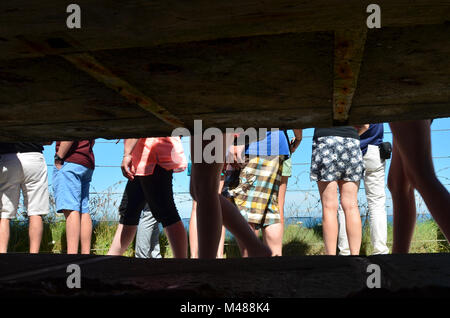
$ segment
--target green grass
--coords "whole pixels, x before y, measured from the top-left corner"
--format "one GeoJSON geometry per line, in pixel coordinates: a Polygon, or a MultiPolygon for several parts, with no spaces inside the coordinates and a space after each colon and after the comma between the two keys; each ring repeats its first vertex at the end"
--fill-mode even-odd
{"type": "MultiPolygon", "coordinates": [[[[308,255],[319,255],[324,254],[324,246],[322,236],[322,228],[320,224],[312,228],[306,228],[299,225],[289,225],[285,229],[283,241],[283,255],[287,256],[308,255]]],[[[437,253],[450,252],[450,246],[434,221],[429,220],[417,223],[410,251],[412,253],[437,253]]],[[[65,228],[65,221],[46,220],[44,224],[44,233],[41,245],[41,252],[46,253],[65,253],[66,249],[65,228]]],[[[117,227],[117,223],[105,222],[99,222],[94,227],[92,241],[92,254],[105,255],[109,248],[117,227]]],[[[8,252],[28,252],[28,223],[23,221],[21,222],[12,222],[10,240],[8,252]]],[[[227,239],[225,243],[225,256],[229,258],[240,257],[239,249],[234,239],[227,239]]],[[[364,225],[361,252],[362,255],[370,255],[372,251],[370,240],[370,233],[368,227],[364,225]]],[[[162,232],[160,236],[161,250],[161,254],[166,258],[171,258],[172,254],[167,239],[162,232]]],[[[388,246],[392,247],[392,225],[388,225],[388,246]]],[[[134,256],[134,242],[126,251],[125,256],[134,256]]]]}

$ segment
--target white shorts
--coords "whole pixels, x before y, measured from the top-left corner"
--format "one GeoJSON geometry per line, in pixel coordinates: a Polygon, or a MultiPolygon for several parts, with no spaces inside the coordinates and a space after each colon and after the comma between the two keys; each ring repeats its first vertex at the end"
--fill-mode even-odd
{"type": "Polygon", "coordinates": [[[20,190],[22,190],[24,201],[28,216],[37,215],[45,215],[49,213],[49,198],[48,187],[47,166],[43,154],[36,152],[31,152],[27,153],[9,154],[0,155],[0,217],[11,219],[15,217],[17,212],[20,196],[20,190]]]}

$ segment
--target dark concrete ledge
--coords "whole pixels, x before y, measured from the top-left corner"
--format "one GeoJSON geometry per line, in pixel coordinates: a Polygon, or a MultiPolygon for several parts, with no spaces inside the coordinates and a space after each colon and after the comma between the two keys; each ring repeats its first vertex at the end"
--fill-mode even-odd
{"type": "Polygon", "coordinates": [[[0,297],[18,298],[31,297],[109,297],[114,296],[119,298],[136,297],[169,298],[311,298],[396,297],[450,297],[450,254],[426,254],[392,255],[361,257],[340,257],[318,256],[214,260],[178,260],[172,259],[148,260],[120,257],[47,254],[34,255],[26,254],[0,254],[0,297]],[[65,283],[69,275],[66,271],[69,264],[78,264],[81,269],[81,289],[69,289],[65,283]],[[377,264],[381,271],[381,289],[367,289],[367,280],[371,273],[366,270],[370,264],[377,264]]]}

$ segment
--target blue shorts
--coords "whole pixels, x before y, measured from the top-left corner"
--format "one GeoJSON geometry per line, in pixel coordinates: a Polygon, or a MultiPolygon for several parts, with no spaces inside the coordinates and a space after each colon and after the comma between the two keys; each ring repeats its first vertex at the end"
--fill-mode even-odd
{"type": "Polygon", "coordinates": [[[53,173],[53,189],[57,212],[63,212],[63,210],[77,211],[81,213],[89,213],[89,189],[94,169],[87,168],[82,165],[69,162],[65,162],[62,168],[59,171],[55,166],[53,173]]]}

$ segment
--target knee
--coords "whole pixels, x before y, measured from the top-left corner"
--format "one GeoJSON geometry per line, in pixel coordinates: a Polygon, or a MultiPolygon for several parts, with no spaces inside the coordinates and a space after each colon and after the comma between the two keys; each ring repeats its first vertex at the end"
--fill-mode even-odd
{"type": "Polygon", "coordinates": [[[341,198],[341,205],[344,212],[356,209],[358,208],[358,203],[357,199],[347,198],[341,198]]]}
{"type": "Polygon", "coordinates": [[[387,184],[388,188],[391,193],[393,197],[399,196],[403,196],[411,190],[412,186],[410,179],[405,177],[398,177],[397,175],[393,174],[390,173],[388,177],[387,184]]]}
{"type": "Polygon", "coordinates": [[[420,193],[424,190],[426,190],[433,187],[433,184],[439,183],[439,181],[436,176],[434,172],[435,171],[430,172],[422,171],[417,171],[411,175],[410,178],[410,183],[412,188],[417,189],[420,193]]]}
{"type": "Polygon", "coordinates": [[[202,197],[206,196],[210,196],[217,195],[218,192],[219,182],[218,174],[216,173],[215,169],[202,169],[202,167],[198,167],[196,172],[195,177],[191,178],[190,188],[190,192],[195,201],[202,197]]]}
{"type": "Polygon", "coordinates": [[[322,205],[324,212],[330,212],[334,213],[335,211],[337,214],[338,208],[339,206],[337,201],[333,200],[323,200],[322,203],[322,205]]]}

